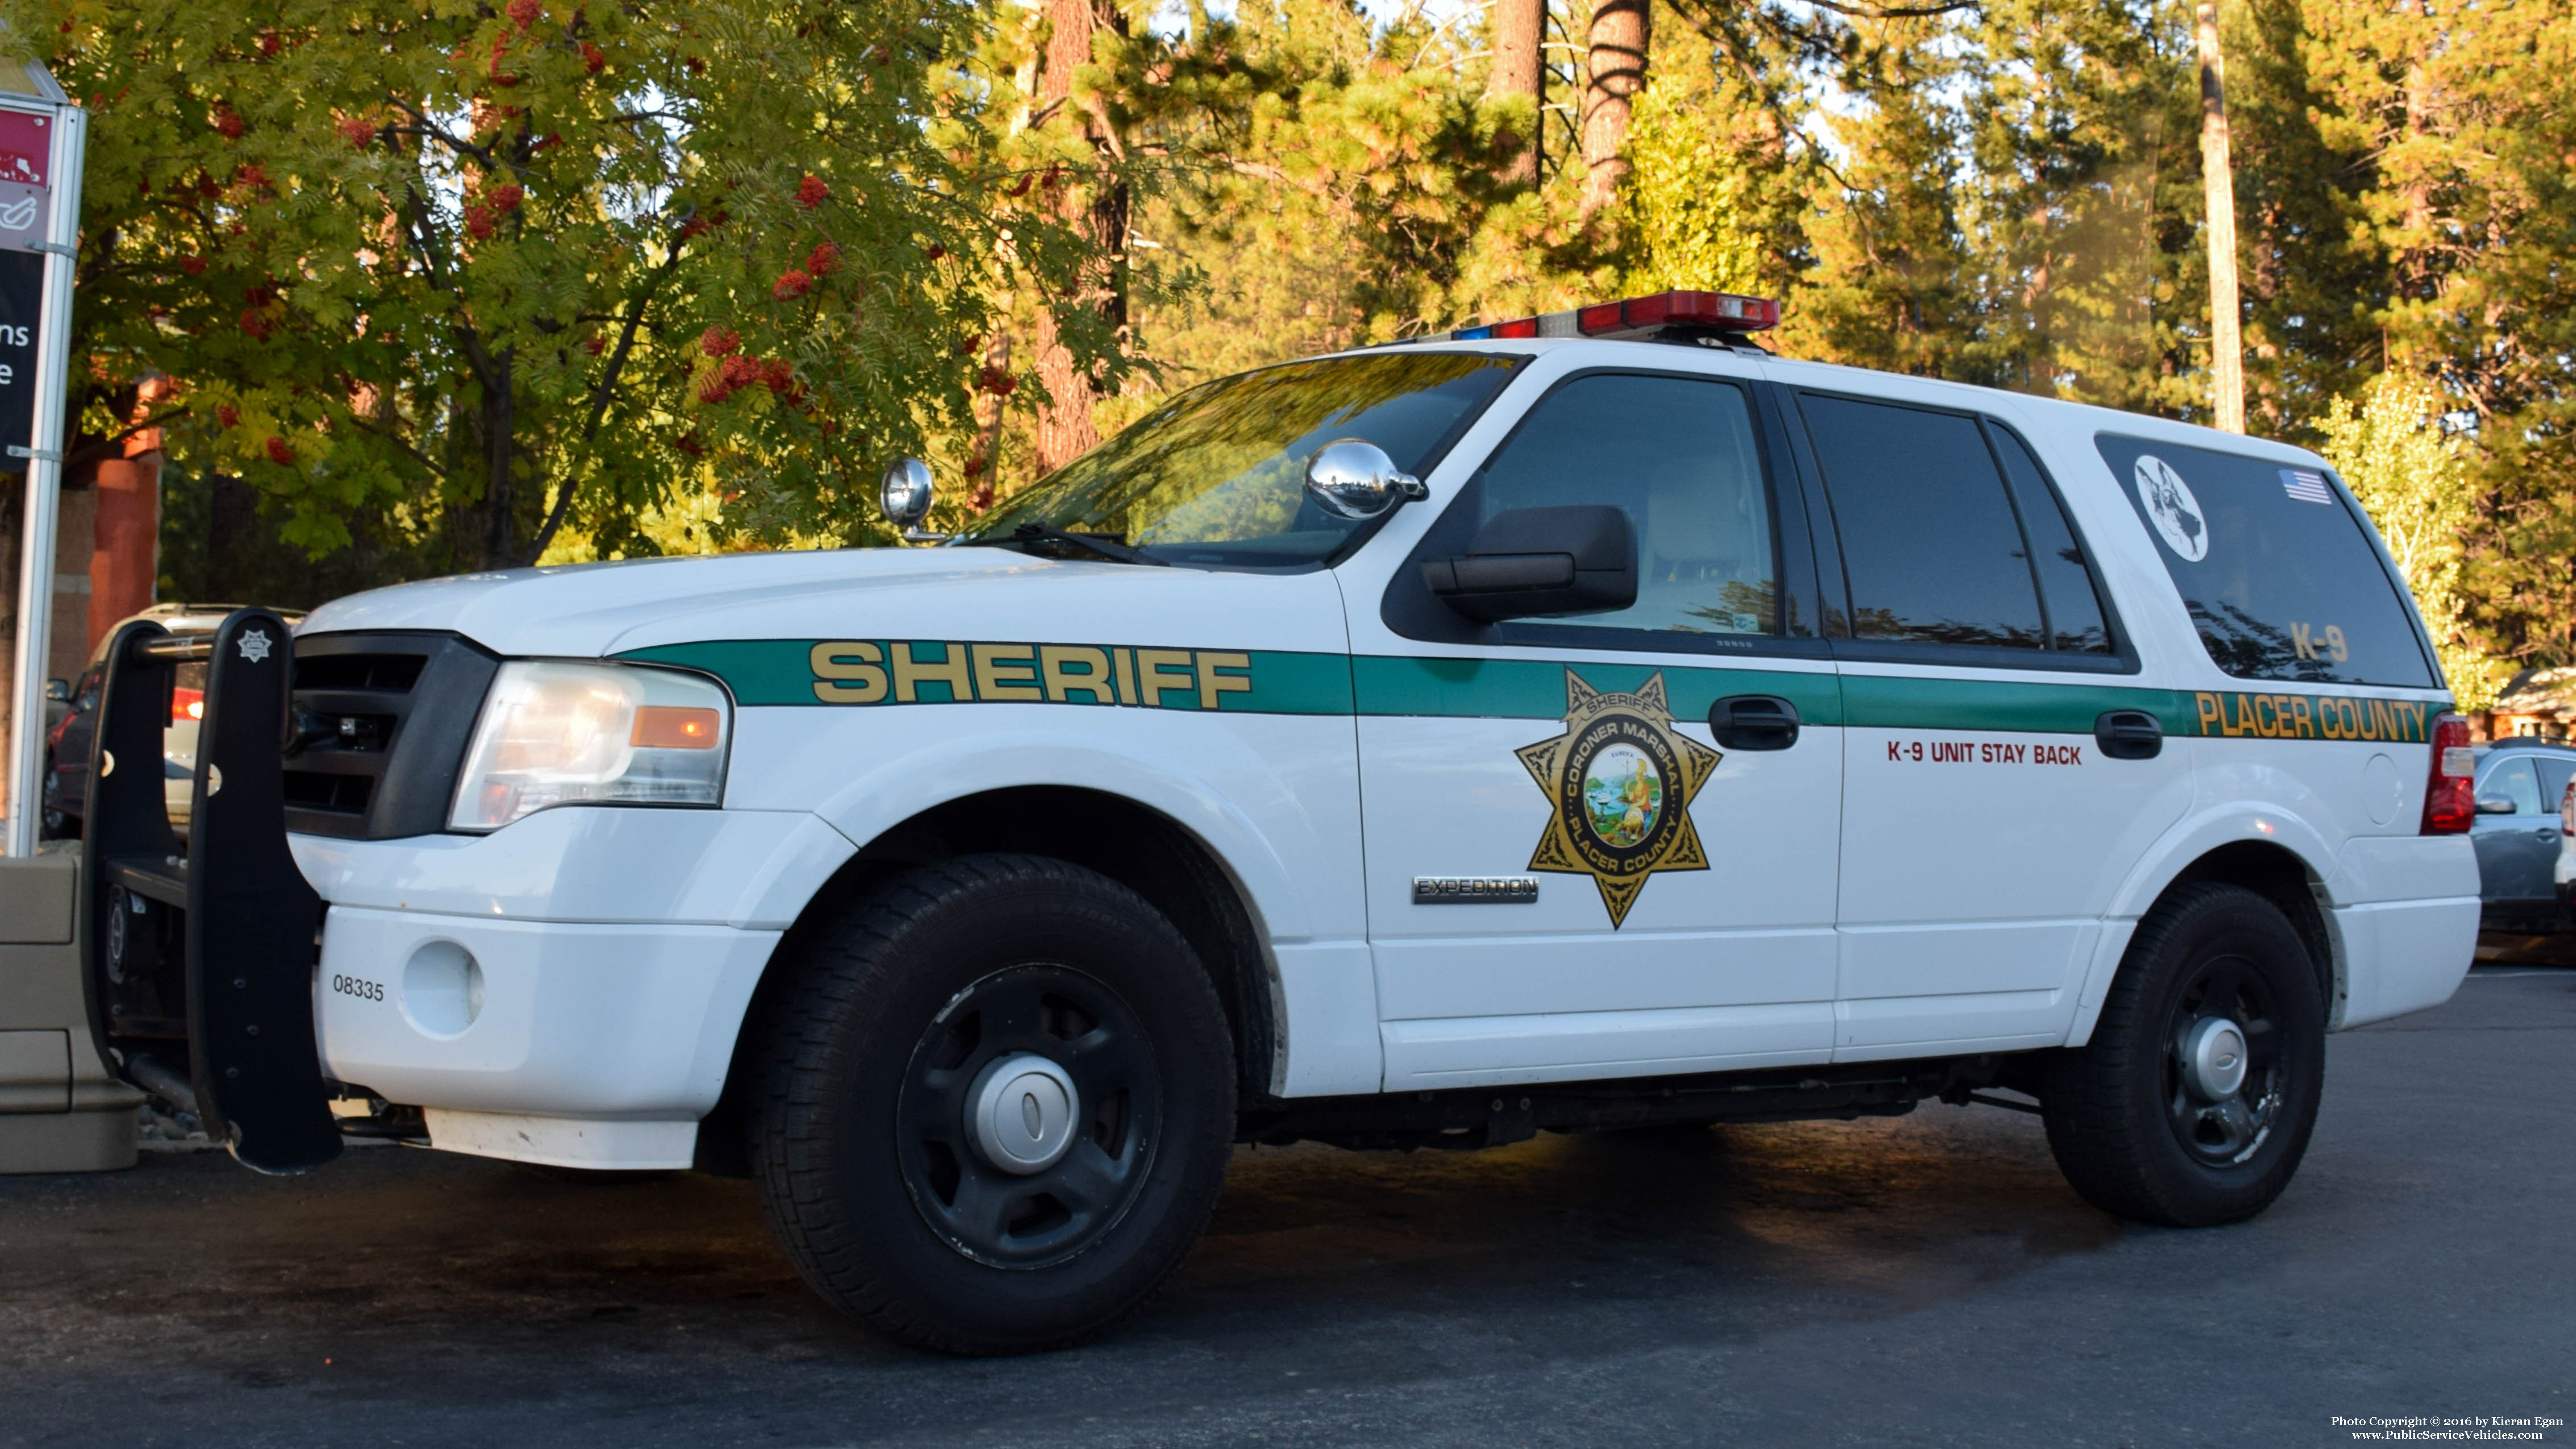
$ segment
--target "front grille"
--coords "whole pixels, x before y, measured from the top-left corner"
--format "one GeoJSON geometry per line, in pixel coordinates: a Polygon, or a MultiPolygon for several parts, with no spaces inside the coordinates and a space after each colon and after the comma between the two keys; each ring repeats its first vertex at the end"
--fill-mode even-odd
{"type": "Polygon", "coordinates": [[[387,839],[441,831],[473,723],[500,661],[457,635],[439,633],[318,634],[297,638],[293,696],[294,737],[287,745],[283,784],[289,830],[345,838],[387,839]]]}

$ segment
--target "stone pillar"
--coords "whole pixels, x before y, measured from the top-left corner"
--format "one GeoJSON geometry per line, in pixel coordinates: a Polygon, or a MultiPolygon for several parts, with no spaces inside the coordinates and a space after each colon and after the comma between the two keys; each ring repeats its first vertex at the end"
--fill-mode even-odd
{"type": "Polygon", "coordinates": [[[150,606],[155,601],[158,557],[159,493],[162,456],[159,431],[153,428],[125,440],[124,456],[100,462],[96,473],[94,543],[85,565],[91,593],[84,613],[88,649],[94,650],[121,620],[150,606]]]}
{"type": "Polygon", "coordinates": [[[95,551],[98,514],[97,466],[66,468],[58,506],[48,677],[74,681],[86,666],[90,650],[91,559],[95,551]]]}

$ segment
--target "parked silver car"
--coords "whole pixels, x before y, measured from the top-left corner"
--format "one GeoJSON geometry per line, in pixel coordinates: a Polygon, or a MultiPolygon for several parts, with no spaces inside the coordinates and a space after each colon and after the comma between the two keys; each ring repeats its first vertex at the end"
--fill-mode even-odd
{"type": "Polygon", "coordinates": [[[2576,771],[2576,747],[2529,739],[2508,739],[2480,748],[2475,784],[2476,814],[2472,834],[2482,877],[2482,929],[2531,932],[2564,930],[2570,923],[2555,886],[2564,839],[2560,807],[2576,771]]]}

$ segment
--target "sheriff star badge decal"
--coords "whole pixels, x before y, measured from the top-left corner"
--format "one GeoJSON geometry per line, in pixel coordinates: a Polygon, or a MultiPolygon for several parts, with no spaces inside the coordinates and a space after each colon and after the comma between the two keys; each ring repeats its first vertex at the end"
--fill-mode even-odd
{"type": "Polygon", "coordinates": [[[1567,670],[1568,709],[1562,733],[1515,752],[1551,805],[1550,818],[1527,869],[1534,871],[1588,875],[1594,879],[1615,930],[1623,923],[1649,876],[1660,871],[1706,870],[1710,864],[1687,811],[1723,756],[1675,731],[1660,671],[1632,693],[1602,692],[1567,670]]]}

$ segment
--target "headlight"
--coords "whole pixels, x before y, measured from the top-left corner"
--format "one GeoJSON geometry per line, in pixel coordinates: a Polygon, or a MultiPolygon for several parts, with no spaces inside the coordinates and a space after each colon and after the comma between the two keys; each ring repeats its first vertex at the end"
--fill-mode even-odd
{"type": "Polygon", "coordinates": [[[699,676],[648,667],[519,661],[503,664],[480,714],[451,810],[449,828],[465,831],[492,831],[536,810],[572,803],[720,804],[729,734],[730,702],[721,687],[699,676]]]}

